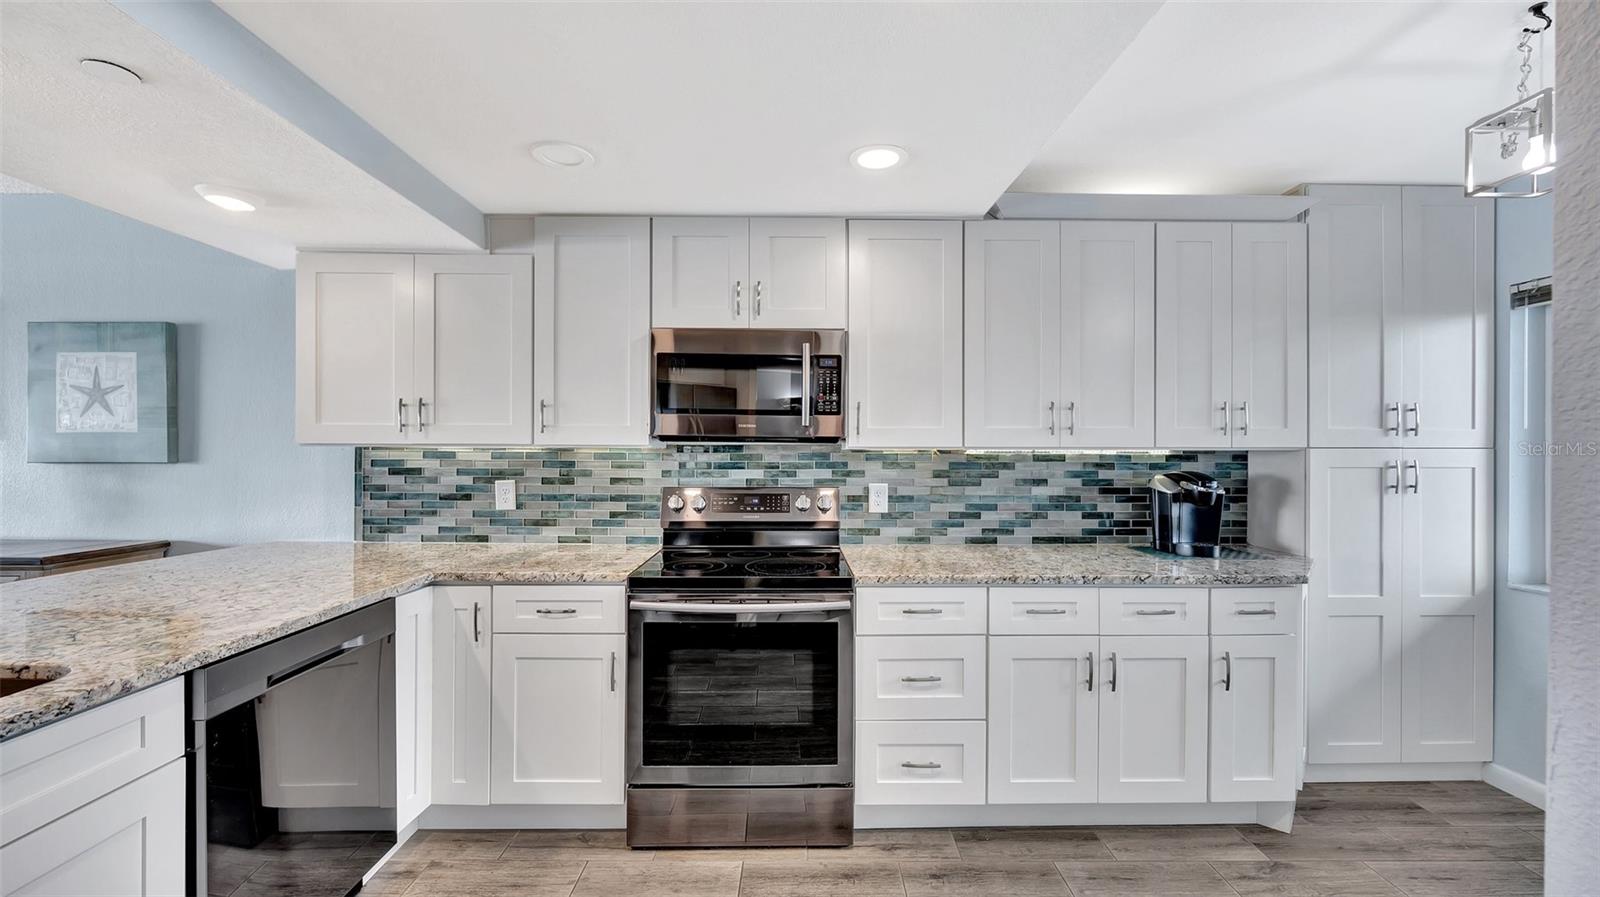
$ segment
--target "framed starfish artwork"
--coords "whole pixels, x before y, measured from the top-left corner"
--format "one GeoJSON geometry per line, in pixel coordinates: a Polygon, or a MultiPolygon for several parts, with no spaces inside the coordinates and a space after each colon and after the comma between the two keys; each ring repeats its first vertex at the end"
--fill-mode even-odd
{"type": "Polygon", "coordinates": [[[28,327],[28,384],[29,418],[27,454],[28,462],[177,462],[178,456],[176,354],[177,326],[164,322],[29,322],[28,327]]]}

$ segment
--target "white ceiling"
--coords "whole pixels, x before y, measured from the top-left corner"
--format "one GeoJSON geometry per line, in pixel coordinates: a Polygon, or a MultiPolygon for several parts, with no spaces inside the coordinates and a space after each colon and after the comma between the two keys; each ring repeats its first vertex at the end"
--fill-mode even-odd
{"type": "Polygon", "coordinates": [[[550,212],[723,214],[976,215],[986,211],[1158,6],[1153,3],[455,3],[265,2],[222,0],[229,13],[459,193],[487,212],[550,212]],[[526,148],[540,140],[571,140],[596,152],[597,165],[577,171],[551,169],[531,160],[526,148]],[[907,165],[889,172],[860,172],[847,162],[852,148],[872,143],[899,143],[911,153],[907,165]]]}
{"type": "Polygon", "coordinates": [[[1278,193],[1304,182],[1449,183],[1462,179],[1464,126],[1515,99],[1515,36],[1526,18],[1527,0],[1470,2],[1218,2],[1214,0],[1171,0],[1156,14],[1017,179],[1013,191],[1083,193],[1278,193]]]}
{"type": "Polygon", "coordinates": [[[0,3],[0,168],[11,177],[94,204],[276,267],[292,267],[295,247],[475,249],[469,241],[105,3],[6,3],[0,3]],[[267,200],[268,206],[247,216],[223,211],[201,200],[192,187],[201,182],[236,186],[267,200]],[[77,62],[82,57],[108,58],[139,72],[146,80],[138,86],[112,85],[84,75],[77,62]]]}

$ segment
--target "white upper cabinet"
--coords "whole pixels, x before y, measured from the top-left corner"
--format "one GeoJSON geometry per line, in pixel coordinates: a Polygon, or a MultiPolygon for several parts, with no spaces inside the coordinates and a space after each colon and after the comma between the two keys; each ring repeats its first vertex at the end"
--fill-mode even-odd
{"type": "Polygon", "coordinates": [[[1147,222],[1071,221],[1061,223],[1061,360],[1059,445],[1067,447],[1146,448],[1155,446],[1155,225],[1147,222]]]}
{"type": "Polygon", "coordinates": [[[1052,221],[990,221],[967,222],[965,226],[965,339],[966,343],[965,414],[965,445],[989,448],[1026,448],[1058,445],[1062,356],[1060,273],[1060,224],[1052,221]]]}
{"type": "Polygon", "coordinates": [[[1457,187],[1407,187],[1402,188],[1403,230],[1403,313],[1402,438],[1406,447],[1492,447],[1493,441],[1494,200],[1466,198],[1457,187]]]}
{"type": "Polygon", "coordinates": [[[650,220],[642,218],[542,217],[535,220],[534,352],[534,443],[544,445],[646,445],[649,431],[650,220]]]}
{"type": "Polygon", "coordinates": [[[749,220],[750,326],[775,329],[844,329],[847,325],[847,243],[845,222],[841,219],[781,218],[749,220]]]}
{"type": "Polygon", "coordinates": [[[531,442],[533,327],[531,259],[518,255],[420,255],[415,257],[416,295],[415,323],[416,423],[409,441],[439,444],[514,444],[531,442]]]}
{"type": "Polygon", "coordinates": [[[1231,226],[1225,223],[1182,223],[1157,224],[1157,295],[1156,436],[1158,445],[1177,448],[1218,448],[1231,446],[1232,378],[1233,306],[1231,226]]]}
{"type": "Polygon", "coordinates": [[[1233,224],[1233,322],[1232,355],[1233,447],[1242,448],[1297,448],[1306,446],[1307,311],[1306,234],[1304,225],[1296,223],[1233,224]]]}
{"type": "Polygon", "coordinates": [[[840,219],[759,219],[703,217],[699,218],[655,218],[652,223],[652,327],[842,328],[846,322],[846,224],[840,219]]]}
{"type": "Polygon", "coordinates": [[[1488,447],[1492,445],[1493,287],[1493,200],[1464,198],[1457,187],[1311,186],[1308,192],[1320,201],[1309,211],[1309,442],[1315,447],[1488,447]]]}
{"type": "Polygon", "coordinates": [[[300,253],[296,262],[296,438],[298,442],[385,444],[408,441],[414,431],[413,350],[414,264],[412,255],[340,253],[300,253]]]}
{"type": "Polygon", "coordinates": [[[296,262],[296,437],[299,442],[374,444],[421,443],[517,444],[532,441],[532,270],[527,256],[303,253],[296,262]]]}
{"type": "Polygon", "coordinates": [[[847,396],[849,424],[848,443],[852,447],[920,448],[955,447],[963,445],[962,398],[962,223],[957,221],[895,221],[850,221],[849,226],[849,354],[847,396]]]}

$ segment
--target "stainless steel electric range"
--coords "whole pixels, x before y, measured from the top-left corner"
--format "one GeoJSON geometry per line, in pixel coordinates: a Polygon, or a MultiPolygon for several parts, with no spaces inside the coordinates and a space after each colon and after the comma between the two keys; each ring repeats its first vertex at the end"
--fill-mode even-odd
{"type": "Polygon", "coordinates": [[[635,847],[784,846],[839,846],[851,844],[853,824],[852,710],[853,578],[839,547],[839,496],[834,488],[668,487],[662,494],[663,550],[629,576],[628,843],[635,847]]]}

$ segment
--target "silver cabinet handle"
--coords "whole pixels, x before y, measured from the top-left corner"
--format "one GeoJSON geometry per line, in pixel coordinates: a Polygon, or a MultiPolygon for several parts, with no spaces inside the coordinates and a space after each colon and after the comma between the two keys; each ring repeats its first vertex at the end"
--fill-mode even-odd
{"type": "Polygon", "coordinates": [[[937,608],[907,608],[900,611],[905,615],[933,615],[942,614],[944,610],[937,608]]]}
{"type": "Polygon", "coordinates": [[[929,762],[921,763],[910,761],[903,761],[901,764],[902,767],[910,769],[938,769],[942,768],[942,764],[935,762],[929,762]]]}
{"type": "Polygon", "coordinates": [[[936,683],[942,681],[942,676],[931,675],[929,676],[903,676],[899,678],[902,683],[936,683]]]}
{"type": "Polygon", "coordinates": [[[1224,422],[1221,428],[1222,434],[1229,434],[1232,428],[1231,423],[1231,404],[1225,401],[1219,404],[1224,416],[1224,422]]]}
{"type": "Polygon", "coordinates": [[[407,431],[407,421],[406,414],[407,404],[401,397],[397,401],[398,430],[402,435],[407,431]]]}
{"type": "Polygon", "coordinates": [[[742,316],[742,281],[735,281],[733,294],[734,304],[734,313],[736,319],[742,316]]]}
{"type": "Polygon", "coordinates": [[[542,433],[546,432],[546,410],[549,403],[542,398],[539,402],[539,432],[542,433]]]}
{"type": "Polygon", "coordinates": [[[1071,436],[1075,434],[1075,401],[1069,401],[1066,405],[1067,416],[1066,435],[1071,436]]]}
{"type": "Polygon", "coordinates": [[[1117,656],[1115,652],[1109,653],[1109,660],[1111,669],[1111,673],[1109,681],[1109,688],[1112,693],[1116,692],[1117,688],[1117,656]]]}
{"type": "Polygon", "coordinates": [[[1094,689],[1096,675],[1095,658],[1094,651],[1087,652],[1086,667],[1087,665],[1088,675],[1086,683],[1087,691],[1092,693],[1094,689]]]}
{"type": "Polygon", "coordinates": [[[569,615],[576,614],[578,611],[574,608],[551,609],[545,608],[537,608],[534,613],[541,615],[569,615]]]}
{"type": "Polygon", "coordinates": [[[1389,434],[1398,436],[1400,434],[1401,422],[1401,407],[1399,403],[1390,403],[1385,406],[1384,416],[1385,420],[1384,431],[1389,434]],[[1387,423],[1391,414],[1392,416],[1392,426],[1387,423]]]}
{"type": "Polygon", "coordinates": [[[1225,651],[1223,655],[1225,670],[1223,683],[1225,691],[1231,691],[1232,668],[1230,652],[1225,651]]]}
{"type": "Polygon", "coordinates": [[[1385,490],[1394,494],[1399,494],[1400,488],[1400,479],[1399,466],[1398,462],[1391,461],[1385,463],[1385,490]],[[1392,471],[1394,475],[1392,481],[1390,480],[1388,474],[1392,471]]]}
{"type": "Polygon", "coordinates": [[[1247,436],[1249,432],[1250,423],[1249,408],[1249,403],[1246,401],[1239,404],[1239,408],[1241,415],[1241,425],[1239,431],[1240,435],[1247,436]]]}
{"type": "Polygon", "coordinates": [[[615,651],[610,653],[610,691],[615,693],[617,684],[616,673],[616,664],[617,656],[615,651]]]}
{"type": "Polygon", "coordinates": [[[1063,608],[1030,608],[1024,612],[1029,615],[1063,615],[1067,613],[1067,610],[1063,608]]]}
{"type": "Polygon", "coordinates": [[[855,434],[858,438],[861,434],[862,403],[859,399],[856,404],[855,427],[855,434]]]}
{"type": "Polygon", "coordinates": [[[423,397],[419,396],[417,403],[417,430],[420,434],[425,428],[425,410],[427,405],[423,397]]]}
{"type": "Polygon", "coordinates": [[[1411,479],[1406,489],[1413,494],[1419,493],[1420,489],[1420,464],[1415,460],[1408,460],[1407,467],[1411,475],[1411,479]]]}
{"type": "Polygon", "coordinates": [[[756,280],[753,284],[753,316],[757,318],[761,317],[762,284],[761,280],[756,280]]]}
{"type": "Polygon", "coordinates": [[[1174,615],[1178,612],[1174,609],[1169,608],[1167,609],[1139,609],[1135,611],[1136,615],[1143,616],[1163,616],[1174,615]]]}
{"type": "MultiPolygon", "coordinates": [[[[801,384],[802,400],[802,416],[801,423],[803,428],[809,428],[811,423],[811,344],[807,340],[802,347],[802,380],[801,384]]],[[[759,310],[759,298],[755,307],[759,310]]],[[[759,297],[759,281],[757,295],[759,297]]]]}
{"type": "Polygon", "coordinates": [[[1056,435],[1056,401],[1050,401],[1047,407],[1049,419],[1048,427],[1048,431],[1051,436],[1056,435]]]}
{"type": "Polygon", "coordinates": [[[1420,402],[1413,402],[1407,408],[1406,413],[1411,418],[1411,423],[1406,429],[1408,435],[1420,435],[1420,402]]]}
{"type": "Polygon", "coordinates": [[[473,604],[473,636],[474,644],[481,644],[481,607],[480,603],[475,601],[473,604]]]}
{"type": "Polygon", "coordinates": [[[1276,609],[1236,609],[1235,615],[1252,616],[1276,616],[1276,609]]]}

